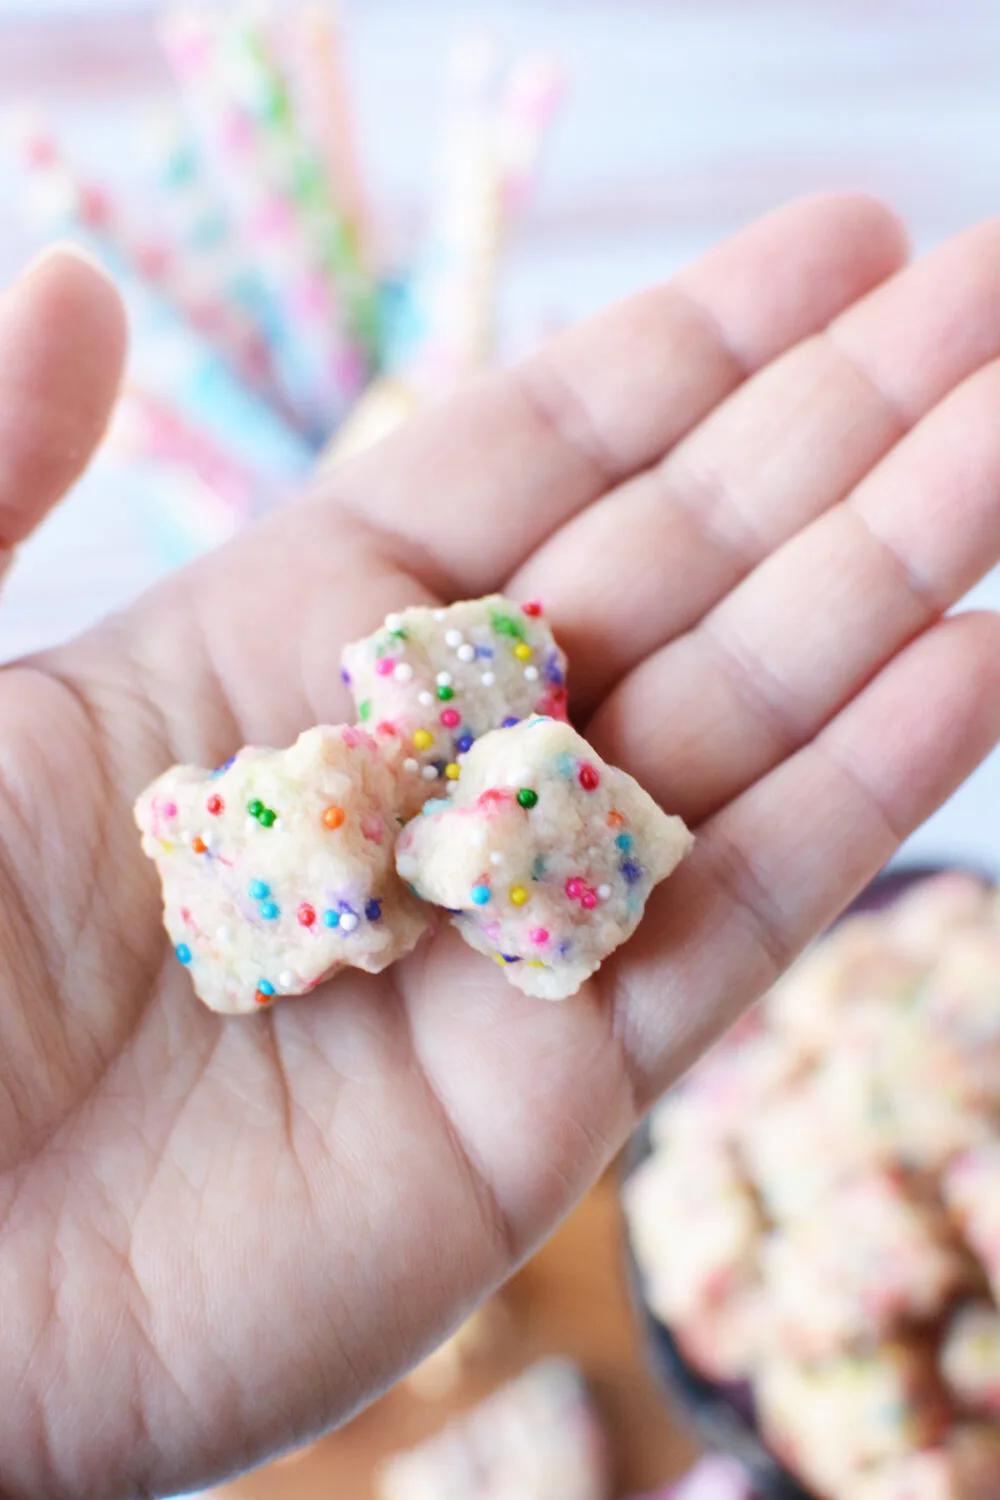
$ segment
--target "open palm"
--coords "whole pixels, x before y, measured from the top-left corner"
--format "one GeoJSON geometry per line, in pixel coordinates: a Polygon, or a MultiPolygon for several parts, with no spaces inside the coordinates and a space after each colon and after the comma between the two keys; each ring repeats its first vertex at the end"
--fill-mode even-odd
{"type": "MultiPolygon", "coordinates": [[[[681,276],[564,335],[520,370],[487,380],[330,477],[319,490],[76,641],[0,673],[0,1494],[108,1497],[175,1489],[233,1471],[346,1416],[395,1378],[508,1273],[593,1181],[645,1109],[980,760],[1000,733],[1000,622],[989,616],[940,617],[1000,554],[1000,228],[978,228],[908,271],[895,221],[865,199],[815,199],[771,216],[681,276]],[[447,930],[383,977],[349,975],[248,1020],[206,1013],[170,952],[130,811],[136,793],[174,760],[218,763],[245,741],[283,745],[308,725],[351,716],[337,668],[341,646],[405,605],[497,590],[542,599],[571,660],[573,718],[599,748],[699,831],[695,854],[654,896],[638,935],[581,995],[559,1006],[525,998],[447,930]]],[[[50,258],[0,308],[0,532],[11,545],[25,534],[84,463],[112,401],[124,333],[112,290],[80,260],[50,258]]]]}

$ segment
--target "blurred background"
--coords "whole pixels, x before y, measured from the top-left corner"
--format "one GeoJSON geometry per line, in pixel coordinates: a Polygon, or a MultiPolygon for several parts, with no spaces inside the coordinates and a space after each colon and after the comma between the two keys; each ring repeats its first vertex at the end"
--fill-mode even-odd
{"type": "MultiPolygon", "coordinates": [[[[332,462],[490,362],[516,358],[556,327],[669,273],[721,237],[794,195],[845,185],[883,196],[909,222],[918,252],[1000,207],[1000,6],[986,0],[496,0],[356,0],[305,10],[285,0],[271,14],[206,3],[178,14],[148,0],[0,0],[0,276],[7,279],[51,237],[76,235],[128,283],[136,348],[122,414],[94,471],[19,554],[0,609],[0,660],[57,640],[127,601],[158,576],[286,499],[318,462],[332,462]]],[[[594,1383],[609,1430],[619,1492],[649,1490],[685,1469],[694,1451],[647,1377],[623,1282],[615,1190],[607,1184],[517,1282],[501,1310],[423,1393],[399,1392],[319,1449],[236,1488],[239,1494],[368,1496],[377,1458],[429,1432],[539,1354],[573,1354],[594,1383]]],[[[1000,759],[995,757],[911,843],[906,858],[958,860],[993,870],[1000,845],[1000,759]]],[[[977,601],[1000,607],[1000,581],[977,589],[977,601]]]]}

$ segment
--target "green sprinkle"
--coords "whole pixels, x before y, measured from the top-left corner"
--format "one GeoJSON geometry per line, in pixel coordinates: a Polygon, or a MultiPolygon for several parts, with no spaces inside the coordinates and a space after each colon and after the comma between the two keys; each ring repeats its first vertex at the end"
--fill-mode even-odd
{"type": "Polygon", "coordinates": [[[438,699],[445,702],[450,701],[455,695],[452,687],[445,685],[441,685],[436,689],[438,699]]]}
{"type": "Polygon", "coordinates": [[[365,700],[359,704],[358,711],[360,721],[365,722],[370,718],[372,710],[371,700],[365,700]]]}
{"type": "Polygon", "coordinates": [[[538,796],[537,792],[529,788],[521,788],[517,794],[517,800],[520,806],[525,809],[532,809],[538,802],[538,796]]]}
{"type": "Polygon", "coordinates": [[[490,622],[494,633],[519,640],[525,640],[525,630],[521,622],[509,615],[493,610],[490,614],[490,622]]]}
{"type": "Polygon", "coordinates": [[[264,805],[259,799],[254,799],[247,804],[247,811],[250,816],[258,820],[264,811],[264,805]]]}
{"type": "Polygon", "coordinates": [[[277,817],[276,813],[270,809],[264,808],[259,815],[258,820],[262,827],[269,828],[273,826],[277,817]]]}

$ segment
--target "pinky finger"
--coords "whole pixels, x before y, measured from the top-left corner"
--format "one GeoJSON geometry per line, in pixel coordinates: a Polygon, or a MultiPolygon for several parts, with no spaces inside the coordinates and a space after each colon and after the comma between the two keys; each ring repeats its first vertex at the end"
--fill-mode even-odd
{"type": "Polygon", "coordinates": [[[946,619],[911,644],[813,740],[703,825],[692,857],[653,898],[645,921],[619,965],[616,1019],[634,1069],[641,1105],[647,1105],[770,984],[799,951],[850,902],[912,832],[961,784],[1000,739],[1000,614],[970,613],[946,619]]]}

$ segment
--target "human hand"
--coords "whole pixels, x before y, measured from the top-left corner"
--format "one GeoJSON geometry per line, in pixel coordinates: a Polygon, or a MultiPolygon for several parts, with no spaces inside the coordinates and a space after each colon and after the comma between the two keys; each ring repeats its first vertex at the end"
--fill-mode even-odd
{"type": "MultiPolygon", "coordinates": [[[[895,277],[906,252],[894,220],[864,199],[808,201],[771,216],[679,277],[564,335],[522,369],[486,380],[327,478],[318,492],[163,584],[80,639],[0,672],[0,1494],[93,1499],[189,1487],[256,1461],[345,1417],[397,1377],[509,1273],[595,1179],[651,1102],[855,893],[1000,736],[1000,625],[992,615],[939,618],[1000,553],[1000,227],[982,226],[895,277]],[[341,646],[405,605],[497,590],[541,599],[570,658],[573,717],[600,750],[698,831],[695,853],[653,897],[637,935],[580,995],[558,1006],[523,997],[448,929],[385,976],[344,974],[315,994],[243,1020],[207,1013],[171,954],[130,811],[135,794],[174,760],[216,764],[245,742],[285,745],[307,726],[352,715],[337,669],[341,646]]],[[[80,262],[52,259],[0,309],[0,536],[16,543],[79,470],[106,417],[121,360],[121,315],[106,284],[80,262]]]]}

